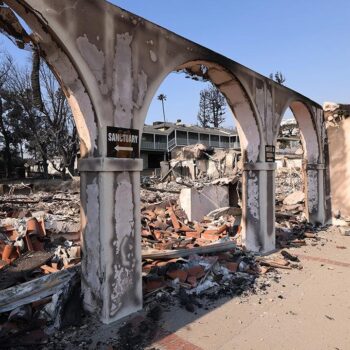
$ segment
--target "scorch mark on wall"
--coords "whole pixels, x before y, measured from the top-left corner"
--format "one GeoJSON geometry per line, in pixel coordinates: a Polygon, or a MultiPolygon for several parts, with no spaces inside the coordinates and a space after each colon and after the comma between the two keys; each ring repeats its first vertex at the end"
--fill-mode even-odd
{"type": "Polygon", "coordinates": [[[254,218],[258,220],[259,218],[259,193],[258,178],[256,174],[255,174],[251,171],[249,171],[247,188],[248,194],[247,202],[248,206],[248,209],[250,213],[254,218]]]}
{"type": "Polygon", "coordinates": [[[114,121],[116,126],[130,128],[132,120],[133,98],[133,87],[134,85],[132,73],[132,56],[131,43],[133,39],[129,33],[125,33],[121,34],[117,34],[114,63],[113,83],[114,87],[112,97],[115,110],[114,113],[114,121]]]}
{"type": "Polygon", "coordinates": [[[85,284],[84,289],[84,301],[92,310],[101,306],[96,305],[96,301],[100,300],[101,274],[99,261],[100,257],[100,240],[98,232],[99,232],[99,189],[96,178],[94,178],[91,184],[87,185],[86,192],[86,210],[87,224],[84,233],[84,249],[85,247],[83,265],[84,278],[83,280],[85,284]]]}
{"type": "Polygon", "coordinates": [[[115,231],[112,243],[114,251],[113,273],[111,281],[111,303],[110,316],[114,317],[123,305],[124,298],[132,298],[134,282],[134,270],[136,262],[135,251],[134,213],[133,194],[133,189],[129,173],[121,173],[117,178],[117,187],[115,195],[115,231]]]}

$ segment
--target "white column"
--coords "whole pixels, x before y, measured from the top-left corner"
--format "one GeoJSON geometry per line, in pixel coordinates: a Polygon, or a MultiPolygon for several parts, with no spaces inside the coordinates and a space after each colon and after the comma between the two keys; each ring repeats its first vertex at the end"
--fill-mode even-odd
{"type": "Polygon", "coordinates": [[[84,308],[89,311],[98,314],[102,322],[109,323],[142,309],[141,250],[140,195],[140,172],[142,168],[142,159],[87,158],[80,160],[79,167],[81,174],[81,184],[83,239],[82,282],[84,308]]]}
{"type": "Polygon", "coordinates": [[[250,250],[261,253],[268,253],[275,249],[275,175],[276,163],[244,163],[243,180],[243,186],[242,231],[243,244],[250,250]]]}
{"type": "Polygon", "coordinates": [[[305,191],[306,196],[305,201],[305,214],[309,222],[316,224],[324,224],[326,221],[325,196],[325,192],[324,173],[326,169],[325,164],[317,163],[307,163],[303,165],[303,172],[306,186],[305,191]]]}

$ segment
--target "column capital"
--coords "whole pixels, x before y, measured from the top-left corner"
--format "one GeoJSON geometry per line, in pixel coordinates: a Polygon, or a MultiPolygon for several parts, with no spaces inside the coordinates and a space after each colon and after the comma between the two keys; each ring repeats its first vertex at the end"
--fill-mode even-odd
{"type": "Polygon", "coordinates": [[[276,170],[277,166],[275,162],[258,162],[256,163],[244,163],[243,166],[243,170],[246,171],[272,171],[276,170]]]}
{"type": "Polygon", "coordinates": [[[306,170],[325,170],[326,168],[326,164],[324,163],[305,163],[307,164],[303,164],[303,169],[306,170]]]}
{"type": "Polygon", "coordinates": [[[78,163],[78,167],[80,172],[125,172],[123,171],[139,172],[143,170],[143,160],[138,158],[137,159],[121,158],[114,158],[100,157],[92,158],[88,158],[80,159],[78,163]]]}

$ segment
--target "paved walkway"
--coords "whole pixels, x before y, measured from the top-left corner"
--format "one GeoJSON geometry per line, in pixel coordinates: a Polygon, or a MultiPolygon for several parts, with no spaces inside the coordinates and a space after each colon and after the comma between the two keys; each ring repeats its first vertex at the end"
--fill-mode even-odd
{"type": "Polygon", "coordinates": [[[321,236],[325,245],[307,246],[289,251],[299,255],[304,267],[303,270],[280,270],[281,276],[280,282],[271,281],[271,285],[266,295],[253,295],[246,298],[236,298],[224,301],[220,301],[210,310],[199,310],[198,315],[189,313],[179,308],[173,308],[162,316],[163,337],[150,347],[165,350],[249,350],[276,350],[295,350],[306,349],[311,350],[350,349],[350,237],[343,236],[336,230],[321,236]]]}

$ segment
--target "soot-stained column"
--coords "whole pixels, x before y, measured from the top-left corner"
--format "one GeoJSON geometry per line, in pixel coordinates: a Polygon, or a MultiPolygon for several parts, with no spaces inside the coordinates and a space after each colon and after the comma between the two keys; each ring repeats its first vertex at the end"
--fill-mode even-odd
{"type": "Polygon", "coordinates": [[[140,222],[134,218],[139,218],[140,206],[140,172],[142,168],[142,159],[135,159],[91,158],[80,161],[82,203],[85,214],[84,227],[84,244],[83,248],[84,256],[82,268],[83,281],[84,305],[87,310],[98,314],[102,322],[109,323],[142,309],[141,249],[140,222]]]}
{"type": "Polygon", "coordinates": [[[275,185],[275,171],[276,167],[275,163],[247,163],[244,165],[243,178],[244,198],[245,208],[243,208],[243,243],[248,250],[260,253],[267,253],[275,250],[275,235],[274,231],[275,223],[275,205],[274,201],[275,185]]]}
{"type": "Polygon", "coordinates": [[[310,223],[317,224],[323,224],[326,222],[325,203],[326,196],[325,195],[325,178],[326,164],[317,164],[307,163],[303,165],[304,179],[306,179],[306,186],[305,211],[307,219],[310,223]]]}

